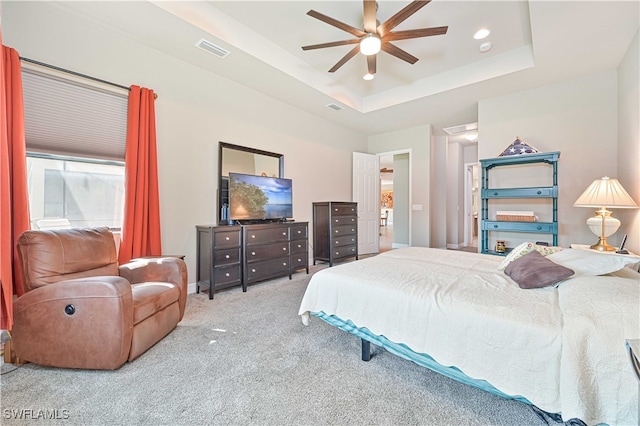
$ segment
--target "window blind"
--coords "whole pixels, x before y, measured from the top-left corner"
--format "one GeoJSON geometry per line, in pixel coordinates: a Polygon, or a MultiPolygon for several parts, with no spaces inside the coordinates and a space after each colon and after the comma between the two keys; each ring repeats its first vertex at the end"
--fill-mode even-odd
{"type": "Polygon", "coordinates": [[[97,158],[108,160],[124,161],[126,141],[127,109],[127,92],[116,89],[111,90],[86,84],[74,79],[30,69],[23,66],[22,72],[24,101],[26,146],[28,151],[80,157],[97,158]]]}

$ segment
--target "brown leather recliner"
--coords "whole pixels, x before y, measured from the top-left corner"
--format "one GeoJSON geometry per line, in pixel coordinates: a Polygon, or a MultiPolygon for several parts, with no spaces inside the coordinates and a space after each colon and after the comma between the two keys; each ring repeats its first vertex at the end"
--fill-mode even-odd
{"type": "Polygon", "coordinates": [[[89,369],[117,369],[126,362],[136,358],[172,331],[183,317],[187,294],[187,269],[183,260],[173,257],[153,257],[136,259],[118,267],[115,240],[108,228],[91,228],[42,231],[26,231],[19,237],[18,250],[25,293],[14,304],[14,323],[12,343],[18,358],[38,364],[57,367],[89,369]]]}

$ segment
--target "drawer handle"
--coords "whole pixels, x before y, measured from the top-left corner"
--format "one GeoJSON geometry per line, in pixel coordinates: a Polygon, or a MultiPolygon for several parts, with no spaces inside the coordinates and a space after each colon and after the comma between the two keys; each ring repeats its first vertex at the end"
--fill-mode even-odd
{"type": "Polygon", "coordinates": [[[231,238],[227,236],[226,238],[225,236],[225,240],[229,241],[230,239],[231,238]]]}
{"type": "Polygon", "coordinates": [[[231,275],[229,273],[225,273],[225,276],[228,277],[231,275]]]}
{"type": "Polygon", "coordinates": [[[285,251],[288,249],[285,247],[283,247],[282,250],[285,251]]]}
{"type": "Polygon", "coordinates": [[[536,228],[537,230],[541,230],[542,228],[542,227],[538,225],[536,228]]]}
{"type": "Polygon", "coordinates": [[[355,242],[355,238],[352,238],[352,242],[355,242]]]}
{"type": "Polygon", "coordinates": [[[355,229],[353,228],[350,230],[353,232],[355,232],[355,229]]]}
{"type": "Polygon", "coordinates": [[[225,255],[225,258],[228,259],[230,258],[230,255],[226,254],[228,255],[225,255]]]}
{"type": "Polygon", "coordinates": [[[333,210],[337,212],[339,210],[336,208],[333,210]]]}
{"type": "Polygon", "coordinates": [[[287,266],[287,263],[285,262],[283,262],[283,266],[287,266]]]}
{"type": "Polygon", "coordinates": [[[255,268],[252,268],[252,272],[256,272],[255,268]]]}
{"type": "Polygon", "coordinates": [[[335,252],[335,255],[339,255],[339,252],[335,252]]]}
{"type": "Polygon", "coordinates": [[[255,235],[250,235],[252,236],[250,237],[255,239],[255,235]]]}
{"type": "Polygon", "coordinates": [[[337,219],[335,219],[335,221],[337,224],[339,220],[337,219]]]}
{"type": "Polygon", "coordinates": [[[355,219],[354,218],[350,219],[353,221],[351,222],[355,222],[355,219]]]}
{"type": "Polygon", "coordinates": [[[288,234],[286,232],[282,232],[282,235],[285,236],[288,234]]]}
{"type": "Polygon", "coordinates": [[[495,224],[493,225],[494,229],[497,229],[499,227],[497,226],[499,225],[495,224]]]}
{"type": "Polygon", "coordinates": [[[339,244],[339,241],[337,240],[334,242],[337,244],[339,244]]]}
{"type": "Polygon", "coordinates": [[[301,230],[296,231],[299,233],[297,234],[301,234],[301,230]]]}
{"type": "Polygon", "coordinates": [[[299,243],[297,247],[300,248],[303,246],[300,244],[299,243]]]}
{"type": "Polygon", "coordinates": [[[498,195],[498,192],[494,192],[493,195],[496,196],[498,195]]]}
{"type": "Polygon", "coordinates": [[[251,255],[254,256],[255,256],[255,252],[251,252],[251,255]]]}
{"type": "Polygon", "coordinates": [[[337,230],[334,231],[336,234],[340,232],[337,230]]]}
{"type": "Polygon", "coordinates": [[[537,195],[541,195],[542,193],[542,191],[537,191],[537,195]]]}

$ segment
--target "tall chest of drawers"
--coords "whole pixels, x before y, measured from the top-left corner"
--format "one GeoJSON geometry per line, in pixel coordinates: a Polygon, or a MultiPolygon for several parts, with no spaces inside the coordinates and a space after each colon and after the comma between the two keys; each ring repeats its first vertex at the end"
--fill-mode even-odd
{"type": "Polygon", "coordinates": [[[331,267],[334,261],[343,260],[347,258],[354,257],[358,260],[358,230],[357,203],[353,202],[313,202],[313,228],[314,232],[313,239],[313,258],[314,264],[318,261],[322,261],[329,262],[331,267]]]}
{"type": "Polygon", "coordinates": [[[243,290],[247,292],[247,285],[267,279],[288,275],[290,279],[292,273],[303,268],[309,273],[308,258],[308,222],[290,222],[232,226],[197,226],[197,293],[202,286],[209,289],[209,298],[212,299],[215,290],[241,285],[243,290]]]}

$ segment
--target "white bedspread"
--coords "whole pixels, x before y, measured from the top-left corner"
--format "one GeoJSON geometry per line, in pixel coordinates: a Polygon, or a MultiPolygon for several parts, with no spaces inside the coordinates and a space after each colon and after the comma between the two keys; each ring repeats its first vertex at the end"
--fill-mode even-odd
{"type": "Polygon", "coordinates": [[[455,366],[472,378],[485,380],[504,393],[525,398],[546,412],[562,413],[563,419],[580,418],[589,425],[604,422],[611,424],[638,424],[638,384],[626,357],[625,339],[639,338],[640,284],[634,275],[572,278],[555,287],[524,291],[502,272],[496,270],[503,258],[488,255],[426,248],[407,248],[387,252],[377,256],[324,269],[313,275],[302,301],[299,312],[307,325],[310,312],[322,312],[348,320],[396,343],[405,344],[415,352],[428,354],[443,366],[455,366]]]}

